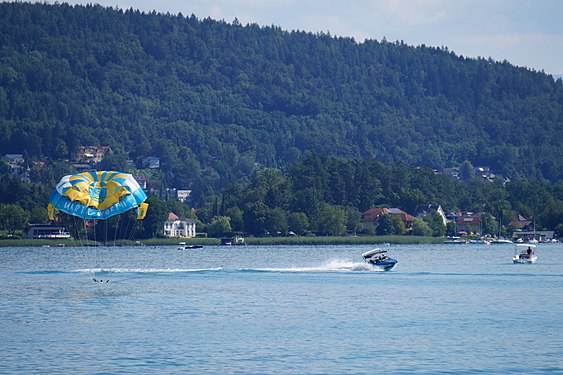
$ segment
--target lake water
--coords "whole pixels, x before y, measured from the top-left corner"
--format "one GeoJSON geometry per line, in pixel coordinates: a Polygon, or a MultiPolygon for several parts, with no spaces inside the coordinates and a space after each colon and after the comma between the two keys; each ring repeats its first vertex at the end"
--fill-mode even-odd
{"type": "Polygon", "coordinates": [[[368,267],[359,256],[370,246],[286,246],[206,247],[202,249],[182,251],[169,247],[57,248],[0,248],[0,374],[180,374],[375,374],[379,373],[532,374],[563,373],[563,244],[541,244],[537,247],[538,263],[520,266],[511,263],[512,245],[406,245],[385,247],[400,262],[391,272],[379,272],[368,267]],[[90,273],[99,268],[107,272],[90,273]]]}

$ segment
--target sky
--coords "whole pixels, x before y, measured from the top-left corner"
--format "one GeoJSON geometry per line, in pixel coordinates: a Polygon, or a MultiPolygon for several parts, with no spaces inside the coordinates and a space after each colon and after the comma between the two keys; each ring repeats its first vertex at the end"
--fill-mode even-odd
{"type": "Polygon", "coordinates": [[[297,30],[329,33],[334,36],[353,37],[358,43],[368,39],[399,41],[415,46],[423,44],[428,46],[445,47],[459,55],[472,58],[481,57],[502,61],[506,60],[512,64],[555,75],[563,75],[563,1],[557,0],[340,0],[192,0],[106,0],[82,1],[60,0],[72,4],[98,3],[107,6],[175,14],[181,13],[185,16],[195,15],[198,19],[211,18],[231,23],[236,17],[243,25],[254,23],[263,26],[278,26],[285,30],[297,30]]]}

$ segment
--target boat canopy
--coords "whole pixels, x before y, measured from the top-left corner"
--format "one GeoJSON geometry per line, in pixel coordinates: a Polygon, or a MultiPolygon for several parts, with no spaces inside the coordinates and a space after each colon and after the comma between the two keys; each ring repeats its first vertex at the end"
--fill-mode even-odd
{"type": "Polygon", "coordinates": [[[376,255],[386,255],[387,251],[387,250],[376,249],[372,249],[372,250],[366,252],[362,254],[362,256],[364,259],[368,259],[373,257],[376,255]]]}

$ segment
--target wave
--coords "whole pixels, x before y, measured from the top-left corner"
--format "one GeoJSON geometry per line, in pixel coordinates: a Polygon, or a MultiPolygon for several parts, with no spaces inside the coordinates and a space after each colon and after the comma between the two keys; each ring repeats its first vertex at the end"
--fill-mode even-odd
{"type": "Polygon", "coordinates": [[[148,274],[190,273],[226,271],[224,272],[285,272],[289,273],[310,272],[349,272],[382,271],[377,267],[373,266],[365,262],[357,262],[342,260],[332,260],[324,264],[317,266],[301,267],[297,266],[287,267],[246,268],[227,268],[223,267],[201,268],[188,269],[180,268],[88,268],[75,270],[75,272],[90,273],[119,273],[148,274]]]}
{"type": "Polygon", "coordinates": [[[42,270],[22,272],[28,274],[42,275],[53,274],[65,274],[80,273],[93,275],[98,274],[116,274],[157,275],[166,275],[195,273],[218,272],[261,272],[284,273],[347,272],[379,272],[384,270],[364,262],[358,262],[343,260],[332,260],[320,265],[303,267],[298,266],[284,267],[268,267],[246,268],[226,268],[222,267],[200,268],[114,268],[110,267],[94,268],[83,268],[72,270],[42,270]]]}
{"type": "Polygon", "coordinates": [[[96,268],[78,269],[73,272],[88,273],[114,273],[118,274],[122,273],[143,274],[161,274],[184,273],[207,272],[221,271],[224,268],[220,267],[214,268],[200,268],[196,269],[168,268],[96,268]]]}
{"type": "Polygon", "coordinates": [[[264,268],[250,268],[240,269],[240,271],[247,272],[269,272],[292,273],[325,272],[362,272],[373,271],[377,272],[379,271],[384,271],[378,267],[373,266],[365,262],[356,262],[340,260],[333,260],[319,266],[303,267],[264,268]]]}

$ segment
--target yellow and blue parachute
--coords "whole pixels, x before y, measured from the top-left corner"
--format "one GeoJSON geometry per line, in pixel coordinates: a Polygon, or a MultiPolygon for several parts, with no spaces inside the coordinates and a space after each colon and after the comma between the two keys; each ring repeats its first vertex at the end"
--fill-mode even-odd
{"type": "Polygon", "coordinates": [[[50,219],[54,220],[55,214],[59,211],[85,219],[94,220],[103,220],[133,209],[137,209],[137,219],[141,221],[146,215],[148,204],[144,203],[147,197],[143,190],[131,174],[113,171],[93,171],[64,176],[53,190],[50,196],[48,210],[50,219]]]}

